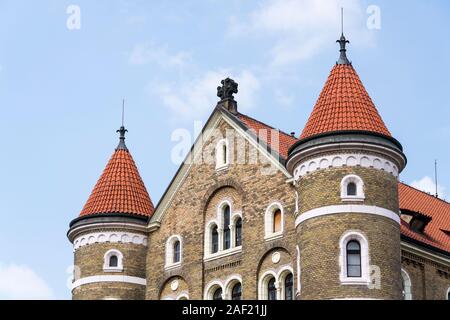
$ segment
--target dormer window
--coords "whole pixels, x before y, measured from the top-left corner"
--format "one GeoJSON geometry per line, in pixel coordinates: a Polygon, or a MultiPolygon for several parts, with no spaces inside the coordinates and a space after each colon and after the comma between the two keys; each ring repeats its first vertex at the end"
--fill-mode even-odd
{"type": "Polygon", "coordinates": [[[424,233],[426,226],[431,222],[432,218],[421,213],[412,211],[405,209],[401,209],[401,215],[402,219],[408,223],[411,230],[418,233],[424,233]]]}
{"type": "Polygon", "coordinates": [[[348,175],[343,178],[341,182],[341,197],[342,201],[364,201],[365,197],[364,192],[364,185],[363,181],[359,176],[353,175],[348,175]]]}
{"type": "Polygon", "coordinates": [[[216,170],[224,169],[228,167],[229,163],[229,154],[228,141],[225,139],[223,139],[218,142],[215,150],[216,154],[216,170]]]}

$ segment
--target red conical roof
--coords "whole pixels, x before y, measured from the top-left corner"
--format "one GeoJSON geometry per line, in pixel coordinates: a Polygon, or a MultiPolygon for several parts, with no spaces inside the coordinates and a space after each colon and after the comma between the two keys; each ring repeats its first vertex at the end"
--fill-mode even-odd
{"type": "Polygon", "coordinates": [[[333,68],[302,133],[299,139],[303,139],[317,135],[331,132],[342,131],[366,131],[381,134],[390,137],[392,136],[384,123],[375,106],[364,87],[359,77],[351,64],[336,64],[333,68]]]}
{"type": "Polygon", "coordinates": [[[138,171],[135,163],[131,155],[123,144],[123,148],[119,143],[119,146],[113,154],[92,192],[80,215],[83,216],[95,214],[116,213],[128,214],[144,216],[152,216],[154,209],[153,204],[138,171]]]}

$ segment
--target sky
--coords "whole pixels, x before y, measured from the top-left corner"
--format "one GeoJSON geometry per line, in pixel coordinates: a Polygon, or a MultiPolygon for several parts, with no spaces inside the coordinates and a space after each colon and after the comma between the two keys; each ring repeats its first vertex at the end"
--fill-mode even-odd
{"type": "Polygon", "coordinates": [[[434,160],[438,160],[438,185],[440,196],[450,200],[450,175],[449,164],[450,116],[450,3],[446,1],[400,0],[396,1],[332,0],[206,0],[198,1],[44,0],[40,1],[0,0],[0,105],[2,140],[0,163],[0,299],[70,299],[70,268],[73,262],[72,247],[66,236],[69,222],[77,217],[118,142],[116,131],[121,123],[122,98],[126,99],[125,125],[129,131],[126,140],[153,201],[157,203],[180,164],[172,162],[172,132],[184,128],[193,134],[195,124],[204,123],[217,102],[216,89],[222,79],[230,76],[240,84],[236,98],[240,111],[288,132],[294,131],[299,135],[338,56],[338,47],[335,41],[340,35],[340,6],[345,8],[345,33],[350,42],[348,55],[393,136],[403,144],[409,162],[400,179],[428,192],[434,191],[434,160]]]}

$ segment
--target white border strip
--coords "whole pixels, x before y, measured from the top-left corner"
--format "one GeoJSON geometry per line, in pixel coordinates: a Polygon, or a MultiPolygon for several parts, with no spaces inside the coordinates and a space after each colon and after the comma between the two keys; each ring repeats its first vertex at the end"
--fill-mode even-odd
{"type": "Polygon", "coordinates": [[[72,290],[80,286],[88,284],[103,282],[119,282],[135,284],[142,285],[146,286],[146,280],[147,279],[138,277],[121,275],[99,275],[95,276],[91,276],[79,279],[72,283],[72,290]]]}
{"type": "Polygon", "coordinates": [[[375,206],[357,205],[336,205],[332,206],[328,206],[315,209],[305,212],[301,214],[296,218],[295,223],[295,228],[301,223],[309,219],[327,215],[346,213],[359,213],[376,215],[385,217],[395,221],[400,225],[400,216],[393,211],[375,206]]]}
{"type": "Polygon", "coordinates": [[[92,244],[99,243],[122,243],[126,244],[129,243],[139,245],[147,246],[147,236],[141,234],[129,232],[109,231],[103,232],[94,232],[86,234],[81,235],[75,238],[73,242],[74,251],[78,250],[80,247],[92,244]]]}

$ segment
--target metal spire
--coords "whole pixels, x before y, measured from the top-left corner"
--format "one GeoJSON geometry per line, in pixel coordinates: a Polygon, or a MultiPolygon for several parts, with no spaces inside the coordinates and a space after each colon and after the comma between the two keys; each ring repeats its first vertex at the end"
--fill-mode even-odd
{"type": "Polygon", "coordinates": [[[438,192],[438,182],[437,167],[437,160],[435,160],[435,197],[437,198],[439,197],[438,192]]]}
{"type": "Polygon", "coordinates": [[[123,99],[122,110],[122,125],[119,130],[115,131],[120,133],[119,143],[116,149],[117,150],[124,150],[128,151],[128,150],[125,144],[125,134],[128,130],[125,129],[124,124],[124,109],[125,99],[123,99]]]}
{"type": "Polygon", "coordinates": [[[344,33],[344,10],[345,9],[341,8],[341,35],[340,39],[336,41],[336,42],[340,44],[340,56],[338,61],[337,62],[338,65],[351,65],[351,63],[348,59],[346,55],[346,44],[350,42],[345,38],[344,33]]]}

